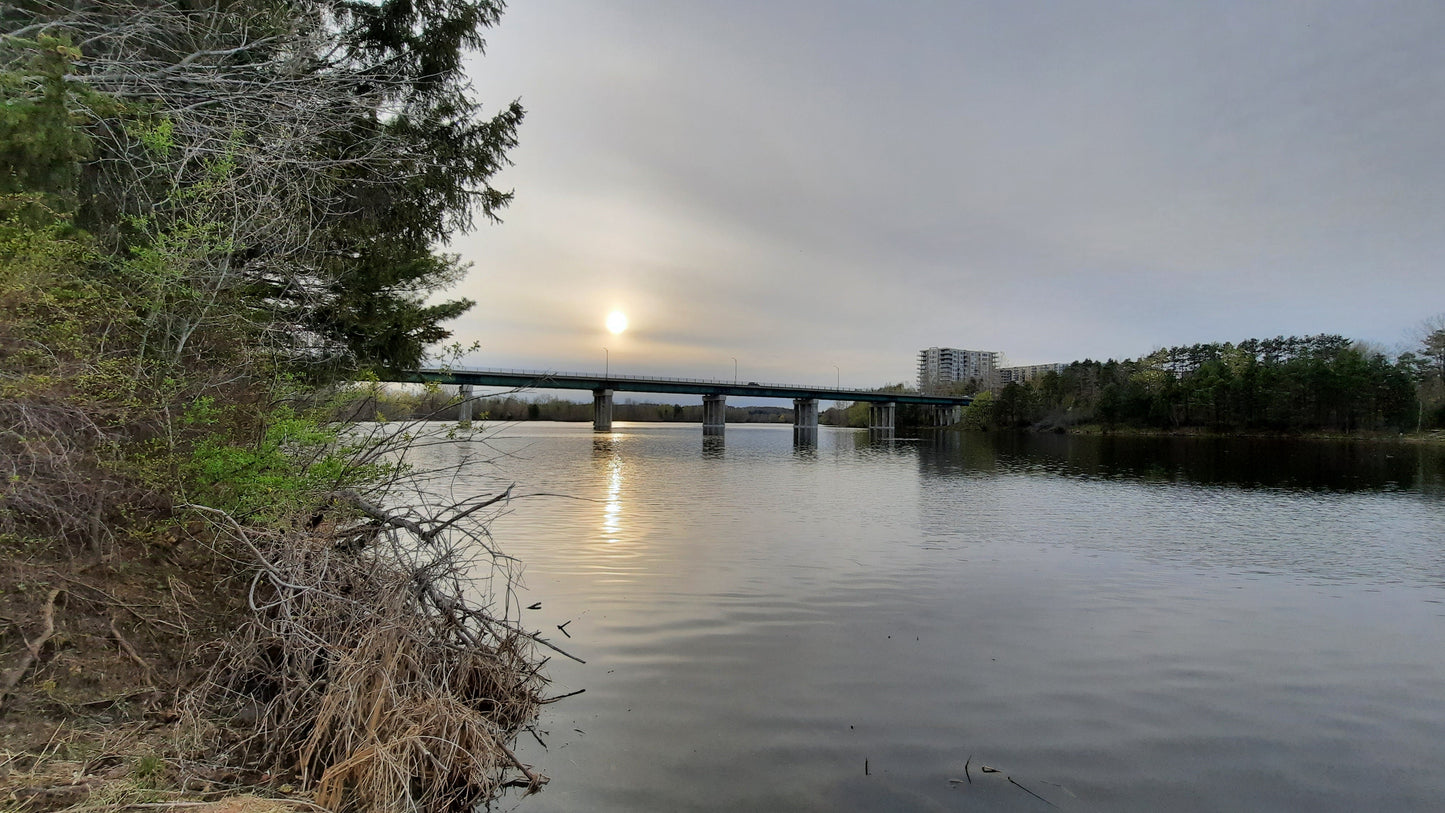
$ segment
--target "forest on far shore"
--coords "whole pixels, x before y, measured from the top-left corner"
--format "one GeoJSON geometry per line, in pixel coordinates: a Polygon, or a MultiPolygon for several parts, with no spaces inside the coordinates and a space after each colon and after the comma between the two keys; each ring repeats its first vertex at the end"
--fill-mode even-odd
{"type": "Polygon", "coordinates": [[[1011,383],[994,392],[980,392],[965,414],[964,424],[977,428],[1020,428],[1053,429],[1087,425],[1103,427],[1160,430],[1199,429],[1220,432],[1417,432],[1445,427],[1445,327],[1428,332],[1418,351],[1405,352],[1394,358],[1338,335],[1252,339],[1235,343],[1207,343],[1161,349],[1139,359],[1077,362],[1024,383],[1011,383]]]}

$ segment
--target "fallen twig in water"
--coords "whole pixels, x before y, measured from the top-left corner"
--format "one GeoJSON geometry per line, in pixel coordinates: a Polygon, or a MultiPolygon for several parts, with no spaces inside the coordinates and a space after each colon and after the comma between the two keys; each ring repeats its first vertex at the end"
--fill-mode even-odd
{"type": "Polygon", "coordinates": [[[1052,807],[1057,807],[1053,803],[1026,787],[1019,783],[1011,777],[1006,777],[1009,782],[1027,793],[1052,807]]]}
{"type": "MultiPolygon", "coordinates": [[[[978,769],[984,774],[999,774],[1011,784],[1051,807],[1058,807],[1054,803],[1020,783],[999,769],[981,764],[978,769]]],[[[969,770],[972,758],[971,754],[965,763],[965,779],[948,779],[949,783],[954,785],[967,783],[973,784],[969,770]]]]}

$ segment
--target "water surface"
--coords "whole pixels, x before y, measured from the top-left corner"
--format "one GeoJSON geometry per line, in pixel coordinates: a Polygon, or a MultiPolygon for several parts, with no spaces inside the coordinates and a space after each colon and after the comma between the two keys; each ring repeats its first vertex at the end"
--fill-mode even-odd
{"type": "Polygon", "coordinates": [[[789,426],[733,425],[724,438],[705,438],[696,425],[633,424],[595,435],[589,426],[531,423],[509,426],[486,441],[425,449],[431,464],[476,457],[453,487],[459,493],[491,491],[515,480],[519,492],[570,495],[521,499],[491,527],[498,545],[525,562],[524,619],[589,662],[550,661],[553,692],[587,691],[548,708],[538,729],[546,748],[524,734],[521,756],[553,778],[542,794],[504,804],[531,811],[738,810],[1437,810],[1445,806],[1445,469],[1439,451],[1399,445],[973,436],[871,442],[865,432],[824,428],[815,448],[794,448],[789,426]]]}

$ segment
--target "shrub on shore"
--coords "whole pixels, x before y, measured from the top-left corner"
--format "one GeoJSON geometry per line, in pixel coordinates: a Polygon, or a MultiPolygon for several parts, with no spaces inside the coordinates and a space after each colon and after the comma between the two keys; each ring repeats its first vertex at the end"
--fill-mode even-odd
{"type": "Polygon", "coordinates": [[[202,801],[242,789],[313,796],[311,808],[457,810],[486,801],[516,779],[535,789],[542,779],[510,757],[510,743],[536,710],[541,683],[533,639],[472,578],[508,578],[486,546],[475,503],[434,515],[409,509],[404,433],[364,438],[331,419],[334,382],[416,363],[469,301],[429,302],[465,268],[434,247],[477,214],[492,219],[511,197],[488,183],[505,161],[523,112],[515,103],[486,118],[468,94],[461,58],[498,19],[500,5],[482,2],[286,3],[264,0],[198,6],[118,0],[81,4],[28,0],[0,11],[0,387],[0,751],[0,807],[28,810],[202,801]]]}

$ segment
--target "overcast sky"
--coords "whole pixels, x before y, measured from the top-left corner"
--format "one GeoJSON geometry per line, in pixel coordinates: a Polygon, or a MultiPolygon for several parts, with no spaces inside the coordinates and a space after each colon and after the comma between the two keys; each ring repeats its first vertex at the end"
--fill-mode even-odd
{"type": "Polygon", "coordinates": [[[477,94],[493,107],[519,97],[528,113],[500,186],[517,192],[502,225],[480,225],[451,246],[475,266],[457,292],[480,303],[454,325],[458,339],[482,344],[469,363],[535,369],[600,370],[608,347],[612,371],[731,379],[735,357],[743,380],[870,386],[914,379],[917,350],[934,345],[1001,351],[1014,364],[1133,357],[1176,344],[1329,331],[1395,348],[1425,319],[1445,309],[1445,2],[926,2],[514,0],[472,71],[477,94]],[[603,318],[616,307],[632,320],[622,337],[605,333],[603,318]]]}

